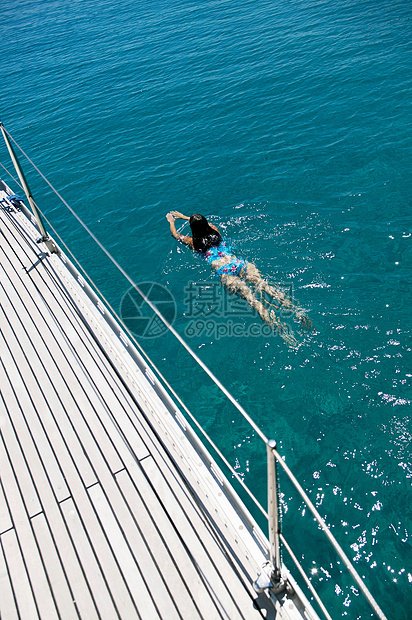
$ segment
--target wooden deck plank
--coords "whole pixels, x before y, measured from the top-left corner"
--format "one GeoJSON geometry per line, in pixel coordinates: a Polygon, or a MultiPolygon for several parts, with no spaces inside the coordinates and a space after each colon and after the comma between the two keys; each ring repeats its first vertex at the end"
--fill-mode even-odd
{"type": "Polygon", "coordinates": [[[139,607],[141,617],[153,618],[157,618],[159,614],[151,595],[147,588],[141,572],[130,550],[129,544],[126,540],[121,527],[114,514],[112,509],[105,496],[100,485],[95,485],[89,489],[89,495],[95,509],[108,544],[109,545],[126,585],[137,608],[139,607]]]}
{"type": "Polygon", "coordinates": [[[10,530],[1,536],[1,541],[7,566],[7,571],[15,600],[16,609],[20,618],[24,618],[30,620],[35,620],[39,617],[30,583],[23,560],[22,554],[19,546],[16,534],[14,530],[10,530]]]}
{"type": "MultiPolygon", "coordinates": [[[[9,510],[7,504],[1,479],[1,472],[0,475],[0,535],[6,531],[12,528],[13,526],[9,510]]],[[[2,458],[7,458],[3,452],[0,456],[0,473],[1,471],[2,458]]],[[[6,423],[3,418],[1,424],[5,424],[6,423]]],[[[2,417],[1,410],[0,411],[0,417],[2,417]]]]}
{"type": "MultiPolygon", "coordinates": [[[[119,550],[118,562],[121,558],[124,579],[129,583],[136,579],[136,570],[144,583],[146,589],[158,611],[159,617],[176,618],[180,617],[168,588],[168,580],[162,576],[163,555],[159,553],[158,549],[153,547],[153,540],[146,542],[141,527],[141,520],[145,517],[143,511],[138,513],[138,518],[134,516],[117,486],[105,485],[105,493],[98,484],[89,489],[89,494],[109,539],[114,541],[112,545],[116,555],[119,550]],[[148,551],[150,546],[154,552],[148,551]],[[157,556],[155,561],[153,553],[157,556]]],[[[182,584],[178,582],[179,593],[182,589],[182,584]]],[[[161,515],[157,514],[158,520],[161,515]]]]}
{"type": "Polygon", "coordinates": [[[81,618],[85,617],[124,618],[136,619],[136,610],[118,567],[113,557],[112,552],[105,539],[98,521],[94,520],[92,532],[88,527],[88,515],[80,515],[74,502],[70,499],[62,503],[61,508],[82,566],[83,577],[75,584],[79,591],[83,587],[83,595],[87,595],[86,601],[76,596],[76,604],[81,618]],[[89,603],[90,592],[93,592],[94,601],[92,610],[86,608],[85,603],[89,603]],[[110,579],[105,579],[105,571],[110,579]],[[87,593],[84,589],[87,582],[87,593]]]}
{"type": "Polygon", "coordinates": [[[70,589],[66,574],[63,569],[62,564],[55,547],[56,541],[52,536],[49,526],[43,513],[32,518],[32,525],[47,574],[50,576],[50,585],[60,617],[66,620],[79,620],[79,616],[73,595],[70,589]]]}
{"type": "MultiPolygon", "coordinates": [[[[176,460],[190,480],[193,487],[211,511],[211,518],[216,520],[214,527],[219,528],[225,537],[226,548],[235,560],[238,554],[244,582],[248,584],[248,591],[254,597],[255,593],[251,585],[260,570],[263,556],[252,536],[244,532],[245,528],[234,508],[228,503],[216,502],[218,496],[222,495],[222,490],[220,485],[210,474],[198,455],[191,450],[187,449],[187,440],[180,428],[175,424],[176,429],[173,435],[168,437],[176,454],[176,460]],[[231,531],[230,524],[230,518],[232,524],[236,524],[238,529],[231,531]],[[244,546],[246,541],[249,547],[244,546]]],[[[141,465],[150,479],[154,476],[157,482],[159,475],[175,496],[176,504],[181,508],[189,511],[194,509],[193,498],[192,494],[188,492],[187,484],[182,480],[182,475],[169,458],[164,458],[161,452],[154,450],[152,459],[145,459],[141,465]]],[[[196,517],[199,523],[206,521],[206,517],[196,501],[196,517]]],[[[192,522],[195,517],[191,515],[190,519],[192,522]]],[[[170,432],[170,426],[166,431],[170,432]]]]}
{"type": "MultiPolygon", "coordinates": [[[[71,486],[72,498],[61,503],[61,509],[67,526],[70,532],[73,543],[82,568],[84,582],[90,579],[93,583],[96,578],[96,562],[106,581],[106,589],[113,590],[121,603],[126,609],[125,614],[121,617],[134,618],[130,595],[116,561],[114,553],[107,540],[98,515],[91,501],[87,491],[77,478],[71,486]]],[[[100,591],[91,585],[90,588],[94,595],[100,595],[100,591]]]]}
{"type": "MultiPolygon", "coordinates": [[[[30,580],[32,591],[36,601],[40,616],[52,619],[58,617],[53,599],[50,592],[49,584],[31,525],[30,519],[25,507],[21,491],[18,485],[17,479],[10,463],[5,459],[3,459],[1,472],[8,502],[13,518],[13,531],[16,535],[18,540],[18,546],[21,552],[28,578],[30,580]]],[[[4,540],[9,540],[6,531],[4,540]]],[[[16,552],[14,550],[13,557],[16,552]]]]}
{"type": "MultiPolygon", "coordinates": [[[[20,447],[26,461],[29,465],[31,473],[31,478],[37,481],[36,485],[51,484],[59,502],[70,495],[65,481],[50,443],[40,423],[21,377],[14,365],[8,350],[3,350],[2,357],[0,361],[0,382],[1,388],[0,411],[4,406],[3,432],[13,427],[15,435],[18,439],[20,447]]],[[[32,514],[39,512],[38,507],[32,514]]],[[[2,341],[0,333],[0,346],[2,341]]]]}
{"type": "MultiPolygon", "coordinates": [[[[16,436],[11,426],[7,409],[4,404],[3,398],[0,398],[0,413],[4,421],[0,431],[0,435],[4,442],[0,442],[0,458],[2,483],[6,499],[10,509],[10,502],[8,496],[8,490],[12,491],[15,488],[9,486],[9,481],[5,476],[5,472],[12,461],[16,472],[19,487],[21,488],[25,508],[30,516],[38,513],[42,510],[37,491],[20,445],[16,436]]],[[[0,371],[0,380],[2,379],[0,371]]]]}
{"type": "MultiPolygon", "coordinates": [[[[169,549],[168,544],[170,537],[168,530],[172,525],[165,523],[157,509],[155,515],[148,510],[147,497],[149,492],[146,488],[148,483],[141,477],[133,482],[130,470],[124,470],[116,475],[119,486],[127,502],[131,512],[138,520],[138,527],[147,544],[153,551],[159,564],[158,569],[167,585],[171,597],[175,597],[177,592],[179,593],[177,602],[180,614],[184,618],[198,618],[200,613],[192,596],[191,589],[193,580],[200,580],[195,567],[191,564],[190,580],[186,581],[180,567],[181,562],[175,548],[169,549]]],[[[136,465],[134,469],[139,469],[136,465]]]]}
{"type": "MultiPolygon", "coordinates": [[[[44,554],[49,553],[54,557],[53,561],[58,561],[66,577],[67,585],[73,595],[72,606],[78,611],[81,618],[96,618],[95,604],[88,585],[87,572],[82,564],[80,554],[77,553],[76,540],[65,519],[64,508],[71,499],[64,501],[60,504],[52,502],[50,488],[40,487],[39,492],[47,511],[46,519],[52,538],[54,547],[49,552],[46,546],[47,540],[42,537],[42,531],[36,523],[40,515],[33,518],[33,529],[39,533],[39,548],[44,550],[44,554]]],[[[52,583],[54,589],[58,587],[59,583],[54,581],[54,573],[49,572],[53,577],[52,583]]],[[[56,594],[56,601],[60,598],[60,594],[56,594]]],[[[79,528],[83,530],[82,523],[79,528]]],[[[56,575],[60,576],[60,570],[56,575]]]]}
{"type": "Polygon", "coordinates": [[[18,620],[18,613],[16,603],[13,592],[10,578],[10,574],[4,556],[1,535],[0,537],[0,618],[4,618],[4,620],[18,620]]]}

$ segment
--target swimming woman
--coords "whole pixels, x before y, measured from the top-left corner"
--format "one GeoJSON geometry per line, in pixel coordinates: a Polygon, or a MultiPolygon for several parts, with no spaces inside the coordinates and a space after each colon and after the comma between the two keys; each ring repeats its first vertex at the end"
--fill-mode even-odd
{"type": "Polygon", "coordinates": [[[174,238],[202,255],[211,266],[230,293],[237,294],[248,302],[251,307],[255,308],[263,321],[277,330],[286,341],[294,347],[298,344],[293,334],[287,326],[278,319],[273,308],[286,310],[299,319],[304,327],[309,329],[311,325],[302,308],[295,307],[292,303],[279,288],[270,285],[262,277],[255,265],[235,256],[222,237],[217,227],[209,223],[205,217],[199,214],[194,214],[190,217],[184,215],[177,211],[171,211],[165,216],[170,225],[170,232],[174,238]],[[178,233],[175,226],[175,219],[188,219],[193,236],[186,236],[178,233]]]}

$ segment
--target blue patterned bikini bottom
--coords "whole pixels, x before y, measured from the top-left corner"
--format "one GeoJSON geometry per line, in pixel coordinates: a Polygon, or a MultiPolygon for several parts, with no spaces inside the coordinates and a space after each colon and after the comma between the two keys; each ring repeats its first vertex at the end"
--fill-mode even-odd
{"type": "Polygon", "coordinates": [[[218,267],[214,269],[217,276],[226,275],[231,275],[238,276],[241,271],[246,268],[247,263],[244,259],[238,258],[233,254],[230,247],[223,240],[219,246],[210,248],[204,255],[207,262],[213,266],[213,263],[222,259],[227,259],[218,267]]]}

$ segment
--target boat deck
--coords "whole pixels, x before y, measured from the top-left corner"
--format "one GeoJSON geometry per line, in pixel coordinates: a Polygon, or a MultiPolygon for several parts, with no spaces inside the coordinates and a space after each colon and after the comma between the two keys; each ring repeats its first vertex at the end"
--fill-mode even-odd
{"type": "Polygon", "coordinates": [[[287,597],[274,604],[265,593],[258,595],[251,587],[267,554],[266,542],[259,530],[246,526],[215,477],[188,440],[184,422],[161,391],[143,361],[139,368],[130,352],[132,344],[109,326],[103,305],[94,303],[86,292],[84,281],[69,269],[64,255],[48,254],[43,244],[35,243],[40,234],[22,211],[14,208],[0,190],[0,616],[2,620],[44,618],[131,619],[180,618],[301,618],[296,606],[287,597]]]}

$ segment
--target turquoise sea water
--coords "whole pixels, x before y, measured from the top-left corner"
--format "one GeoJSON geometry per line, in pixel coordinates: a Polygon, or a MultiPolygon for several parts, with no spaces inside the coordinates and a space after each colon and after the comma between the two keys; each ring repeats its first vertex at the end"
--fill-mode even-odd
{"type": "MultiPolygon", "coordinates": [[[[227,0],[136,2],[129,0],[3,0],[0,10],[2,21],[0,118],[10,132],[135,281],[165,285],[177,303],[174,326],[269,436],[276,438],[289,466],[309,493],[389,618],[408,619],[412,610],[411,415],[411,320],[412,204],[411,71],[412,11],[409,0],[293,0],[231,2],[227,0]],[[164,214],[171,209],[202,213],[219,225],[240,255],[255,263],[272,284],[280,283],[307,309],[317,331],[301,338],[300,348],[289,348],[281,339],[262,330],[257,316],[225,295],[205,263],[171,239],[164,214]]],[[[171,336],[142,339],[143,346],[258,496],[265,503],[265,452],[260,442],[171,336]]],[[[282,478],[284,531],[336,617],[371,617],[328,546],[322,541],[297,496],[282,478]]],[[[129,287],[42,183],[26,168],[36,201],[116,309],[129,287]]],[[[5,149],[0,146],[1,162],[8,165],[5,149]]]]}

